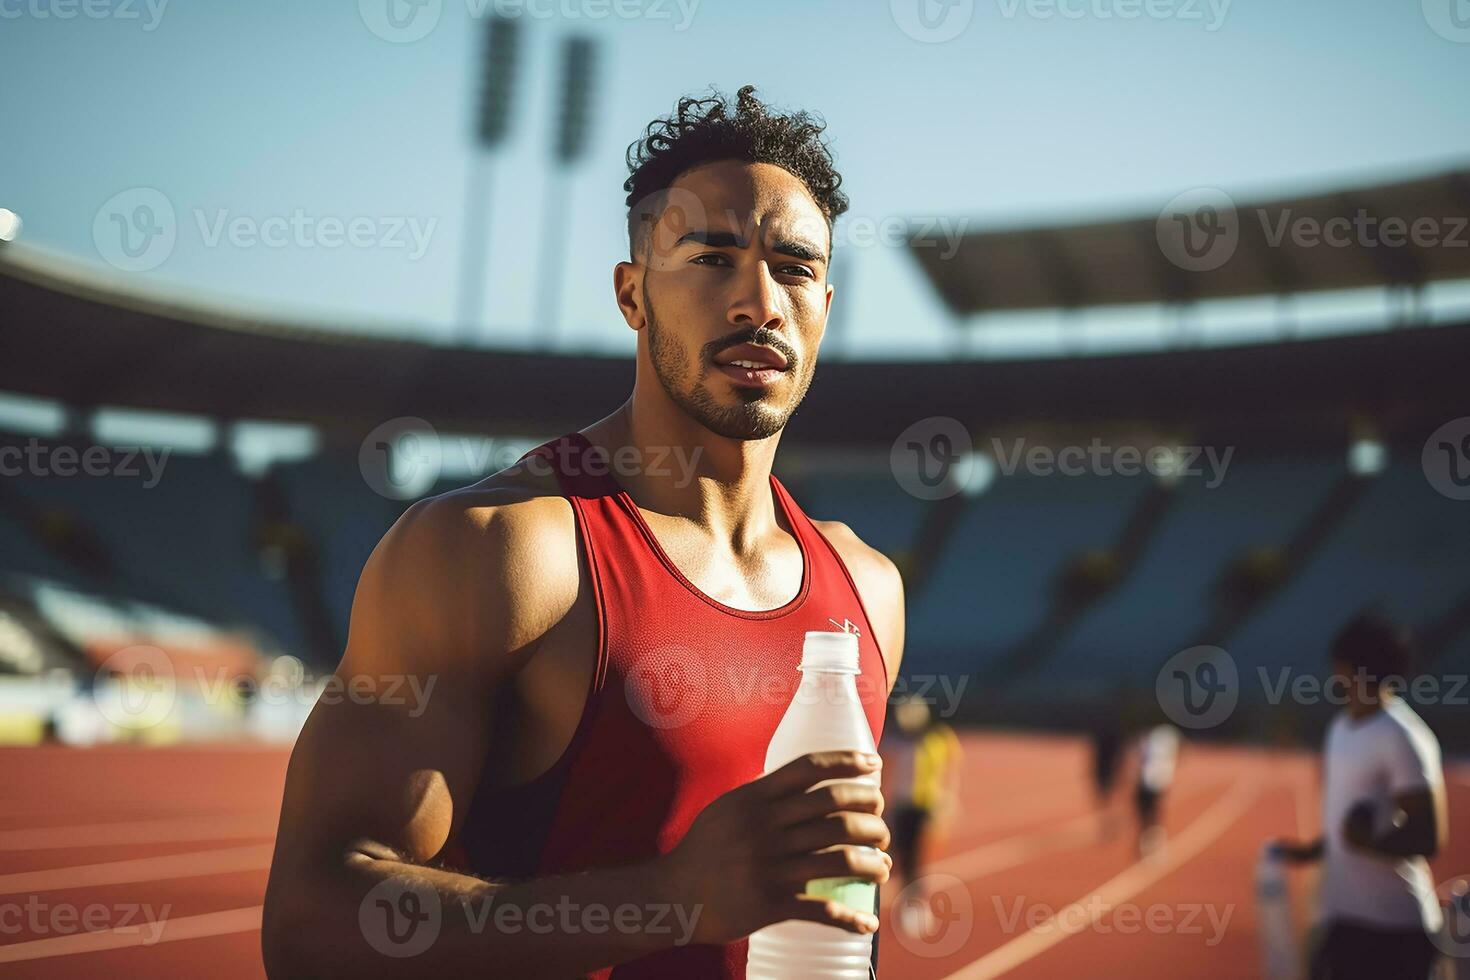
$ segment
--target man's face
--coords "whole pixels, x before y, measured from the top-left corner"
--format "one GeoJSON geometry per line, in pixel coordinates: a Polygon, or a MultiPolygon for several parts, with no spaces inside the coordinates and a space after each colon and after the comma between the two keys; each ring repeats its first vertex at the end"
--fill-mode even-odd
{"type": "Polygon", "coordinates": [[[649,361],[666,393],[691,417],[716,434],[733,439],[763,439],[780,431],[802,400],[810,384],[832,294],[826,280],[831,238],[825,219],[802,182],[775,165],[725,161],[701,166],[682,175],[669,190],[643,255],[643,305],[649,361]]]}

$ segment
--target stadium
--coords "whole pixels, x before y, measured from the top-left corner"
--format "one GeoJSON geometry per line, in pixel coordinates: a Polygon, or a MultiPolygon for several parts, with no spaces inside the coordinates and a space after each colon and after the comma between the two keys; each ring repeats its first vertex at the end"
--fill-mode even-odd
{"type": "MultiPolygon", "coordinates": [[[[1402,696],[1442,746],[1449,835],[1430,864],[1444,916],[1441,976],[1470,976],[1470,841],[1460,817],[1470,800],[1470,395],[1470,172],[1461,162],[1379,167],[1373,178],[1301,177],[1246,191],[1180,186],[1078,212],[986,220],[924,207],[884,216],[895,243],[867,248],[849,225],[832,257],[838,293],[811,389],[785,430],[773,472],[812,518],[841,521],[898,568],[904,583],[904,659],[891,696],[924,699],[963,746],[953,821],[924,854],[929,900],[943,928],[913,931],[898,920],[908,890],[883,888],[876,972],[885,977],[1304,976],[1319,884],[1313,868],[1293,869],[1275,894],[1259,878],[1264,843],[1323,832],[1320,747],[1342,701],[1333,695],[1329,654],[1343,625],[1368,608],[1413,631],[1417,659],[1402,696]],[[1091,780],[1100,732],[1125,741],[1167,722],[1186,740],[1162,815],[1163,849],[1142,854],[1129,833],[1098,832],[1122,797],[1100,802],[1091,780]],[[876,252],[924,296],[923,325],[890,323],[891,305],[840,307],[842,277],[877,268],[876,252]],[[907,349],[864,343],[865,317],[920,338],[907,349]]],[[[330,269],[298,241],[259,262],[303,263],[302,279],[422,275],[453,310],[438,328],[289,308],[257,281],[254,300],[214,289],[190,247],[189,191],[134,188],[51,214],[37,179],[0,194],[0,348],[0,963],[6,976],[263,976],[261,920],[292,747],[319,699],[352,700],[351,680],[337,675],[364,567],[386,533],[417,502],[476,483],[619,406],[634,380],[630,351],[572,329],[611,298],[560,270],[554,243],[507,258],[504,226],[526,209],[547,227],[575,230],[586,158],[638,134],[592,121],[613,88],[619,36],[561,13],[546,18],[452,17],[422,44],[453,36],[473,53],[472,127],[460,241],[434,240],[446,275],[333,256],[330,269]],[[495,327],[519,315],[490,286],[487,262],[509,263],[534,297],[525,330],[495,327]],[[557,96],[551,158],[515,129],[527,106],[557,96]],[[524,173],[545,171],[546,202],[505,203],[524,173]],[[554,95],[527,92],[526,57],[557,71],[554,95]],[[129,243],[155,220],[168,240],[162,259],[129,243]],[[86,211],[72,239],[48,228],[86,211]]],[[[920,55],[963,56],[908,30],[896,4],[872,15],[920,55]]],[[[59,25],[31,13],[18,27],[63,52],[59,25]]],[[[376,22],[365,6],[358,29],[392,47],[400,21],[376,22]]],[[[427,699],[432,691],[406,683],[394,696],[427,699]]],[[[676,91],[644,100],[663,113],[676,91]]]]}

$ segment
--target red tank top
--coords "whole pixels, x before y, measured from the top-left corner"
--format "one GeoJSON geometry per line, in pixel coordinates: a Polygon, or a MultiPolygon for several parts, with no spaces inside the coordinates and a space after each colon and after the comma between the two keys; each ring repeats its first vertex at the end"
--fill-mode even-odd
{"type": "MultiPolygon", "coordinates": [[[[540,876],[643,861],[670,852],[699,812],[716,797],[761,775],[768,743],[796,691],[804,632],[857,626],[860,652],[859,692],[876,742],[881,739],[887,688],[887,670],[853,580],[834,549],[772,475],[771,492],[803,554],[803,577],[797,595],[780,608],[762,611],[736,610],[699,591],[668,558],[628,494],[610,476],[605,457],[577,432],[532,450],[555,468],[562,492],[572,504],[597,606],[598,650],[584,709],[568,747],[548,771],[525,784],[498,788],[480,786],[448,862],[487,878],[540,876]]],[[[747,939],[723,945],[687,944],[591,973],[598,980],[744,978],[747,939]]],[[[662,924],[677,937],[682,928],[671,914],[662,924]]]]}

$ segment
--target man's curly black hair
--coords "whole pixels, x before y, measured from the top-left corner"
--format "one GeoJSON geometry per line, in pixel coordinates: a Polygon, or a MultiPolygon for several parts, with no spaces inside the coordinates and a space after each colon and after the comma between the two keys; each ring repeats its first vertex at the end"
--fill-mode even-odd
{"type": "Polygon", "coordinates": [[[835,169],[831,151],[821,137],[826,125],[823,119],[803,111],[784,114],[772,111],[754,96],[755,86],[745,85],[737,91],[732,115],[729,98],[717,92],[706,98],[680,97],[674,115],[651,122],[642,137],[630,144],[625,157],[630,174],[625,183],[630,251],[636,259],[641,241],[658,218],[665,192],[680,175],[698,166],[720,160],[767,163],[782,167],[804,182],[827,221],[829,233],[833,223],[850,205],[840,188],[842,177],[835,169]]]}

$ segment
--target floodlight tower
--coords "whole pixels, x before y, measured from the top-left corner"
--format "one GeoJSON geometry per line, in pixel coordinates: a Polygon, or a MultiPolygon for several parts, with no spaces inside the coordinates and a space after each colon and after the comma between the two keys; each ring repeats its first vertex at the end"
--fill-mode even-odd
{"type": "Polygon", "coordinates": [[[595,49],[591,38],[575,36],[566,38],[561,48],[560,69],[561,112],[552,150],[552,168],[546,183],[540,266],[540,330],[544,346],[555,347],[560,331],[560,319],[566,237],[568,174],[571,167],[586,155],[595,49]]]}
{"type": "Polygon", "coordinates": [[[493,153],[504,143],[508,132],[520,43],[520,24],[518,20],[497,15],[489,18],[481,73],[475,139],[468,171],[462,254],[462,266],[458,328],[462,342],[471,343],[478,339],[484,301],[484,284],[489,271],[487,266],[489,225],[487,215],[493,153]]]}

